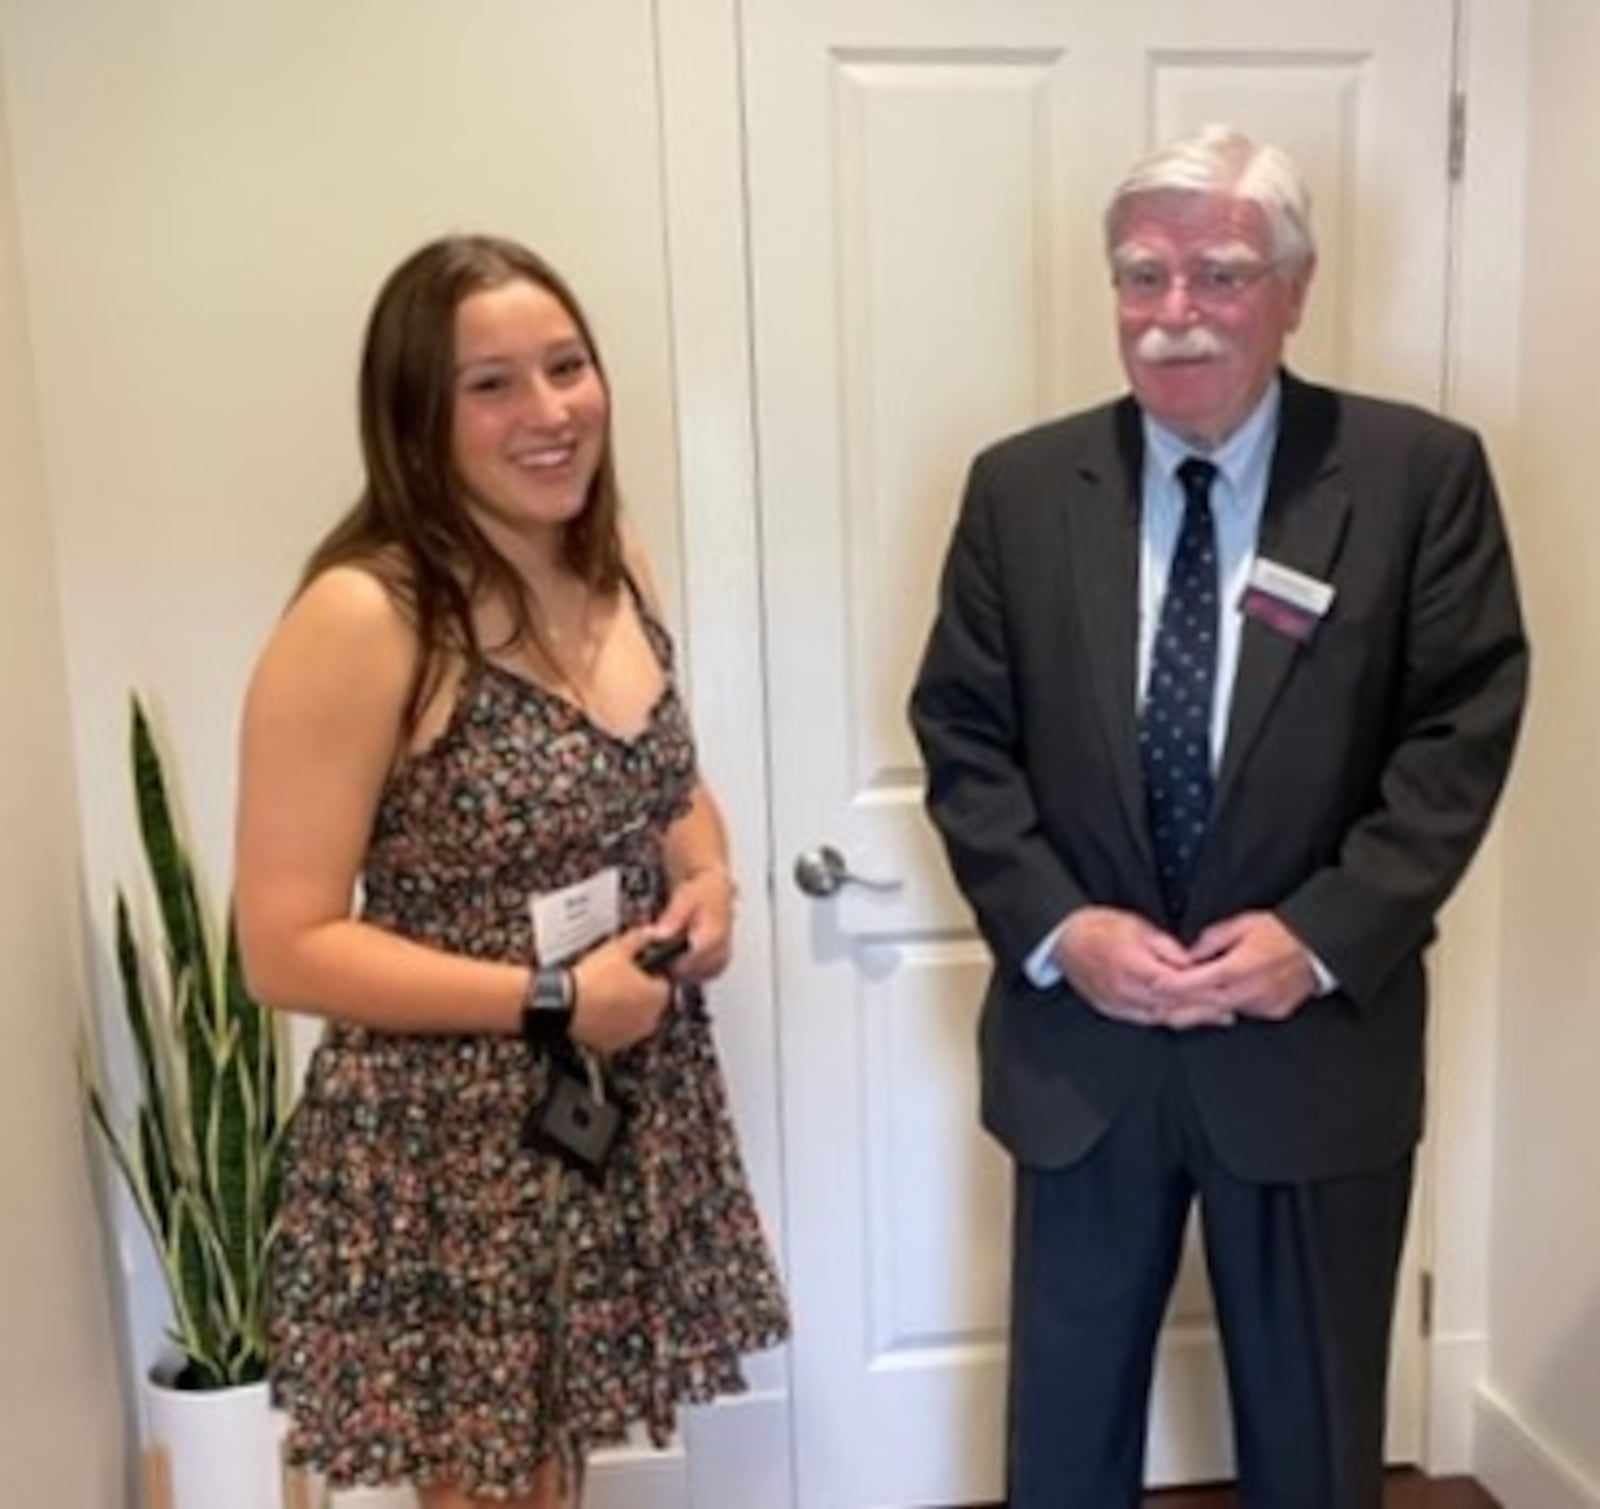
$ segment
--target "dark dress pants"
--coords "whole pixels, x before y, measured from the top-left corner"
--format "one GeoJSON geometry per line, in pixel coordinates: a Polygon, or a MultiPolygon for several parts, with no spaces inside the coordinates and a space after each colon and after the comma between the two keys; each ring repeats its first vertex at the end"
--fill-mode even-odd
{"type": "Polygon", "coordinates": [[[1369,1175],[1301,1184],[1257,1184],[1232,1178],[1212,1156],[1185,1082],[1178,1043],[1164,1035],[1163,1070],[1123,1111],[1089,1155],[1066,1170],[1017,1169],[1008,1446],[1008,1509],[1134,1509],[1140,1502],[1154,1352],[1180,1257],[1187,1212],[1197,1200],[1227,1370],[1242,1509],[1381,1509],[1387,1363],[1395,1287],[1412,1179],[1412,1159],[1369,1175]]]}

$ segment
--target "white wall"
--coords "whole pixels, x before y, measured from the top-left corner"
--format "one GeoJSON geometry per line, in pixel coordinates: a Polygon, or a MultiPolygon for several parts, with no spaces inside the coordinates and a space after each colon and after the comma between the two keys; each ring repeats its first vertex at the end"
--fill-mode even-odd
{"type": "Polygon", "coordinates": [[[1600,52],[1600,8],[1590,0],[1536,0],[1531,9],[1529,129],[1521,410],[1516,470],[1522,569],[1535,645],[1534,697],[1514,800],[1504,823],[1503,982],[1495,1149],[1490,1371],[1480,1408],[1478,1457],[1484,1477],[1516,1509],[1600,1505],[1600,1202],[1595,1164],[1600,1152],[1600,868],[1600,799],[1594,777],[1600,757],[1600,492],[1586,458],[1597,415],[1600,290],[1594,271],[1600,239],[1600,103],[1592,71],[1600,52]]]}
{"type": "Polygon", "coordinates": [[[7,702],[0,754],[0,1137],[0,1504],[68,1509],[104,1509],[124,1499],[123,1434],[106,1262],[93,1203],[75,1067],[77,1035],[85,1016],[77,818],[55,574],[20,274],[4,91],[0,89],[0,622],[0,682],[7,702]]]}

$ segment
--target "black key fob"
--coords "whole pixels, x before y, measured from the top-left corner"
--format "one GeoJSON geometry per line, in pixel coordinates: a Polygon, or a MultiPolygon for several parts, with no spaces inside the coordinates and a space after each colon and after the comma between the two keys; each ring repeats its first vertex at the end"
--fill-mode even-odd
{"type": "Polygon", "coordinates": [[[586,1081],[554,1068],[546,1095],[531,1109],[523,1125],[521,1142],[524,1148],[554,1155],[568,1166],[577,1169],[597,1185],[603,1182],[605,1170],[622,1130],[624,1120],[622,1108],[613,1101],[596,1100],[586,1081]]]}

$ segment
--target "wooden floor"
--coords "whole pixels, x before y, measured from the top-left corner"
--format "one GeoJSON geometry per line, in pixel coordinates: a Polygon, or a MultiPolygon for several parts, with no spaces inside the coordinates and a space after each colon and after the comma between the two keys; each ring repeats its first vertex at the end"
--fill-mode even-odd
{"type": "MultiPolygon", "coordinates": [[[[1392,1472],[1387,1483],[1383,1509],[1506,1509],[1470,1478],[1430,1479],[1413,1470],[1392,1472]]],[[[1236,1498],[1230,1485],[1206,1488],[1188,1488],[1156,1492],[1146,1496],[1145,1509],[1235,1509],[1236,1498]]],[[[987,1505],[974,1509],[1004,1509],[1004,1505],[987,1505]]]]}
{"type": "MultiPolygon", "coordinates": [[[[1499,1502],[1469,1478],[1429,1479],[1414,1471],[1391,1474],[1386,1490],[1384,1509],[1502,1509],[1499,1502]]],[[[1233,1509],[1236,1500],[1230,1487],[1203,1490],[1189,1489],[1160,1492],[1146,1497],[1146,1509],[1233,1509]]]]}

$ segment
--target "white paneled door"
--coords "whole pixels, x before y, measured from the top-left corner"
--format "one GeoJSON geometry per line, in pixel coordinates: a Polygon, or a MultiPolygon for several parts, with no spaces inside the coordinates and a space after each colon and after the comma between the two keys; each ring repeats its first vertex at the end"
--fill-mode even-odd
{"type": "MultiPolygon", "coordinates": [[[[920,811],[921,776],[903,712],[965,466],[975,448],[1002,433],[1119,391],[1098,217],[1120,170],[1151,142],[1207,120],[1227,119],[1291,149],[1312,179],[1323,255],[1308,322],[1291,355],[1303,373],[1438,404],[1444,372],[1452,0],[1345,0],[1334,6],[1243,0],[1200,6],[1181,0],[743,0],[741,12],[775,855],[775,907],[789,1264],[797,1315],[793,1380],[798,1509],[975,1504],[1001,1497],[1009,1168],[975,1126],[974,1016],[987,964],[920,811]],[[827,844],[864,881],[817,900],[794,885],[790,865],[827,844]]],[[[1189,1264],[1164,1343],[1151,1452],[1152,1478],[1168,1483],[1227,1474],[1227,1426],[1203,1277],[1189,1264]]],[[[1416,1451],[1420,1338],[1410,1309],[1402,1318],[1392,1445],[1400,1457],[1416,1451]]]]}

